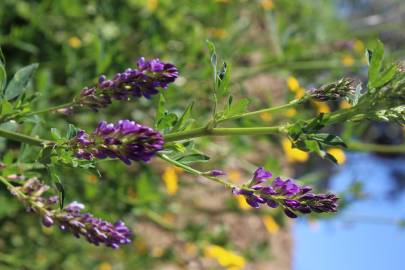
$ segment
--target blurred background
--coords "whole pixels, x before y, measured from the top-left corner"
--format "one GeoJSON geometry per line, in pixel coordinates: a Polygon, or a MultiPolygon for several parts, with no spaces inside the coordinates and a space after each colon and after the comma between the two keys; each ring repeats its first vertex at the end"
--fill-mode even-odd
{"type": "MultiPolygon", "coordinates": [[[[405,247],[405,158],[403,154],[386,153],[383,147],[372,148],[362,143],[404,145],[404,126],[368,122],[359,124],[340,123],[332,132],[340,134],[356,151],[329,150],[338,159],[340,167],[292,148],[287,138],[273,136],[197,139],[198,148],[212,157],[209,162],[195,165],[202,170],[217,168],[227,171],[230,180],[239,183],[249,180],[255,168],[261,164],[276,174],[293,177],[322,189],[338,192],[342,198],[341,209],[337,215],[312,216],[292,221],[276,210],[251,210],[241,198],[236,198],[220,186],[195,178],[158,160],[128,167],[118,162],[100,164],[101,178],[90,171],[67,169],[62,173],[66,191],[66,201],[82,201],[93,214],[112,220],[122,218],[136,234],[133,243],[116,251],[94,246],[53,229],[43,227],[35,215],[27,214],[2,186],[0,193],[0,269],[164,269],[255,269],[300,270],[369,269],[402,269],[402,254],[405,247]]],[[[165,93],[168,109],[179,113],[192,100],[198,101],[193,114],[196,122],[205,120],[210,112],[211,70],[206,40],[214,41],[220,58],[232,66],[232,91],[236,97],[249,97],[251,110],[282,104],[301,95],[305,90],[348,75],[365,81],[367,73],[364,49],[377,39],[381,39],[386,47],[386,59],[404,61],[405,2],[398,0],[294,0],[105,0],[101,1],[59,0],[1,0],[0,5],[0,44],[6,57],[8,75],[24,66],[37,61],[40,65],[31,90],[37,97],[33,106],[38,109],[69,102],[84,86],[94,84],[100,74],[112,75],[134,65],[138,57],[157,58],[173,63],[179,68],[181,76],[165,93]]],[[[130,118],[152,126],[157,98],[122,104],[117,102],[105,110],[95,113],[83,109],[70,116],[51,113],[25,126],[23,131],[49,138],[50,127],[66,130],[68,122],[91,131],[99,120],[115,121],[124,118],[130,118]]],[[[313,102],[297,110],[293,109],[277,114],[262,113],[259,117],[236,121],[229,126],[270,125],[281,121],[296,120],[351,105],[344,102],[319,103],[313,102]]],[[[15,163],[9,173],[22,172],[23,164],[33,162],[37,155],[28,147],[0,139],[0,160],[6,164],[15,163]]]]}

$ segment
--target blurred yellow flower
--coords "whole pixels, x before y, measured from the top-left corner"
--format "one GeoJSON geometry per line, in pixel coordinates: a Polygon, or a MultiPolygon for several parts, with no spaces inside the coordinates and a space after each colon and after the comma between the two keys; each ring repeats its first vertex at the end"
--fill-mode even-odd
{"type": "Polygon", "coordinates": [[[344,164],[346,160],[346,158],[345,154],[343,150],[339,148],[331,148],[327,150],[328,153],[335,157],[339,165],[344,164]]]}
{"type": "Polygon", "coordinates": [[[318,115],[320,113],[329,113],[330,111],[330,109],[328,105],[324,102],[313,101],[312,103],[317,111],[318,115]]]}
{"type": "Polygon", "coordinates": [[[352,107],[352,105],[348,102],[345,100],[344,100],[340,102],[339,107],[342,109],[347,109],[352,107]]]}
{"type": "Polygon", "coordinates": [[[297,114],[297,110],[295,108],[291,108],[286,111],[286,116],[288,117],[292,117],[296,115],[297,114]]]}
{"type": "Polygon", "coordinates": [[[78,37],[74,36],[75,37],[70,37],[68,40],[68,45],[71,47],[76,49],[77,48],[81,47],[82,42],[81,41],[78,37]]]}
{"type": "Polygon", "coordinates": [[[197,246],[194,243],[188,242],[185,245],[184,250],[185,248],[185,252],[189,254],[194,256],[195,255],[196,255],[198,250],[197,246]]]}
{"type": "Polygon", "coordinates": [[[91,175],[87,175],[86,178],[87,182],[94,184],[97,183],[98,179],[98,177],[96,175],[92,174],[91,175]]]}
{"type": "Polygon", "coordinates": [[[178,187],[178,178],[176,170],[176,168],[171,166],[170,167],[166,167],[162,176],[162,178],[165,184],[166,190],[169,195],[173,195],[177,193],[178,187]]]}
{"type": "Polygon", "coordinates": [[[268,10],[272,10],[274,7],[274,2],[271,0],[261,0],[260,3],[263,9],[268,10]]]}
{"type": "Polygon", "coordinates": [[[281,142],[282,143],[282,147],[286,155],[287,161],[290,162],[304,162],[308,160],[309,156],[309,154],[308,153],[303,151],[296,148],[292,148],[292,145],[289,139],[285,138],[283,138],[281,142]]]}
{"type": "Polygon", "coordinates": [[[353,44],[353,47],[356,52],[360,53],[364,53],[365,49],[365,47],[364,43],[360,40],[355,40],[353,44]]]}
{"type": "Polygon", "coordinates": [[[241,174],[239,170],[233,169],[228,172],[228,178],[233,182],[239,182],[241,179],[241,174]]]}
{"type": "Polygon", "coordinates": [[[341,61],[344,66],[353,66],[353,65],[355,62],[355,60],[352,55],[348,54],[346,54],[341,57],[341,61]]]}
{"type": "Polygon", "coordinates": [[[227,31],[226,33],[225,29],[221,28],[208,28],[207,31],[214,37],[221,39],[225,38],[227,35],[227,31]]]}
{"type": "Polygon", "coordinates": [[[158,0],[147,0],[147,9],[151,12],[155,11],[157,8],[158,4],[158,0]]]}
{"type": "Polygon", "coordinates": [[[236,196],[235,197],[235,198],[238,204],[239,208],[243,210],[247,210],[251,209],[251,208],[247,202],[246,201],[244,196],[242,195],[238,195],[236,196]]]}
{"type": "Polygon", "coordinates": [[[229,270],[238,270],[242,269],[245,265],[246,263],[245,258],[231,251],[229,251],[217,245],[210,245],[205,247],[204,252],[205,257],[214,259],[222,266],[229,270]]]}
{"type": "Polygon", "coordinates": [[[289,76],[287,79],[287,85],[289,89],[293,92],[296,92],[300,87],[298,80],[293,76],[289,76]]]}
{"type": "Polygon", "coordinates": [[[157,247],[153,247],[151,251],[151,255],[156,258],[158,258],[162,256],[163,256],[164,252],[164,249],[162,247],[156,246],[157,247]]]}
{"type": "Polygon", "coordinates": [[[269,216],[264,216],[262,219],[264,225],[268,232],[273,235],[276,234],[279,230],[279,226],[272,216],[268,215],[269,216]]]}
{"type": "Polygon", "coordinates": [[[295,92],[295,98],[298,99],[304,96],[305,94],[305,89],[301,87],[299,87],[295,92]]]}
{"type": "Polygon", "coordinates": [[[112,265],[110,263],[106,262],[101,262],[103,263],[99,264],[98,269],[101,270],[110,270],[112,269],[112,265]]]}
{"type": "Polygon", "coordinates": [[[264,113],[260,113],[259,115],[262,120],[266,122],[270,122],[272,119],[272,117],[270,113],[268,112],[262,112],[264,113]]]}

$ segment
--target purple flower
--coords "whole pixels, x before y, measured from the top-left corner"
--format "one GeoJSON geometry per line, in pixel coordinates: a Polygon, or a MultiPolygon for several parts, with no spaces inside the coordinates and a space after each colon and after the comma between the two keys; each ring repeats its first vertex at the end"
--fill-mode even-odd
{"type": "Polygon", "coordinates": [[[272,173],[267,171],[262,168],[264,167],[259,167],[254,173],[253,180],[251,181],[255,184],[259,184],[264,182],[268,179],[272,177],[272,173]]]}
{"type": "Polygon", "coordinates": [[[215,169],[204,173],[204,175],[216,177],[218,176],[222,176],[226,175],[226,172],[225,172],[221,170],[215,169]]]}
{"type": "Polygon", "coordinates": [[[129,244],[131,241],[132,234],[122,221],[118,221],[112,224],[99,218],[94,217],[89,213],[82,213],[82,210],[86,207],[82,204],[77,202],[72,202],[62,209],[57,208],[57,196],[44,197],[43,193],[50,188],[35,178],[30,178],[22,186],[13,188],[12,193],[21,201],[26,205],[28,210],[41,215],[42,224],[47,227],[57,224],[61,230],[71,232],[74,236],[78,237],[82,236],[89,242],[95,245],[103,244],[114,249],[118,248],[122,245],[129,244]]]}
{"type": "Polygon", "coordinates": [[[131,242],[131,232],[122,221],[118,221],[113,224],[98,218],[93,217],[90,213],[81,213],[81,210],[84,209],[84,205],[76,202],[73,202],[65,207],[57,216],[58,223],[60,228],[65,231],[68,230],[75,236],[79,238],[81,236],[85,237],[87,241],[95,245],[102,243],[109,247],[116,249],[121,245],[128,244],[131,242]]]}
{"type": "Polygon", "coordinates": [[[95,158],[103,159],[106,158],[118,158],[130,166],[131,161],[142,161],[147,162],[159,151],[163,149],[164,142],[162,134],[149,127],[141,125],[129,120],[121,120],[116,123],[108,123],[104,121],[100,122],[98,126],[92,134],[88,134],[82,130],[78,131],[76,137],[71,140],[70,144],[75,153],[76,157],[88,160],[95,158]]]}
{"type": "Polygon", "coordinates": [[[272,177],[271,173],[266,171],[260,166],[255,172],[252,180],[247,185],[243,185],[242,188],[233,188],[232,192],[235,195],[243,195],[249,205],[255,208],[259,208],[261,204],[266,204],[272,208],[282,207],[284,212],[289,218],[297,218],[297,213],[308,214],[312,212],[322,213],[325,212],[336,212],[338,198],[333,194],[318,194],[310,193],[313,189],[308,186],[300,186],[290,179],[284,180],[279,177],[276,177],[271,184],[265,184],[266,180],[272,177]]]}
{"type": "Polygon", "coordinates": [[[166,89],[170,83],[174,82],[179,75],[178,69],[173,64],[163,62],[158,59],[153,59],[148,61],[141,57],[137,63],[137,69],[128,68],[124,71],[116,74],[112,79],[107,79],[106,75],[100,75],[97,86],[89,87],[85,87],[82,91],[79,99],[77,103],[82,106],[88,106],[94,110],[106,107],[111,103],[113,99],[118,100],[127,100],[140,98],[142,96],[148,99],[153,95],[159,93],[159,89],[166,89]]]}

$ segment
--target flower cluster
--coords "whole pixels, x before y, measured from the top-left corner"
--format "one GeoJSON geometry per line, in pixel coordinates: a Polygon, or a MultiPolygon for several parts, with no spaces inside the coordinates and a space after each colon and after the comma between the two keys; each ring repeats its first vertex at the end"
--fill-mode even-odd
{"type": "Polygon", "coordinates": [[[90,87],[85,87],[81,92],[79,99],[77,103],[83,106],[88,106],[94,110],[96,110],[105,107],[111,103],[112,99],[121,100],[128,100],[132,98],[139,98],[143,96],[148,99],[153,95],[159,93],[158,88],[166,89],[169,84],[175,81],[179,74],[178,70],[173,64],[163,62],[158,59],[153,59],[147,62],[142,56],[137,63],[137,69],[128,68],[124,72],[118,73],[111,79],[107,79],[105,75],[100,76],[97,85],[90,87]]]}
{"type": "Polygon", "coordinates": [[[293,218],[297,218],[297,213],[308,214],[312,212],[322,213],[325,212],[336,212],[338,198],[333,194],[315,194],[311,192],[312,188],[308,186],[299,186],[292,179],[284,180],[277,176],[270,185],[266,183],[268,179],[272,178],[272,174],[260,167],[255,171],[253,179],[246,185],[241,188],[234,188],[232,192],[236,195],[243,195],[249,205],[255,208],[259,208],[261,204],[267,204],[269,207],[274,208],[280,206],[284,209],[284,213],[289,217],[293,218]]]}
{"type": "Polygon", "coordinates": [[[113,224],[98,218],[94,217],[89,213],[80,213],[84,208],[84,204],[73,202],[62,209],[57,208],[58,196],[43,197],[43,193],[50,188],[41,182],[36,178],[30,178],[21,186],[12,188],[11,192],[21,201],[26,205],[28,211],[35,212],[41,216],[43,225],[49,227],[57,223],[62,231],[69,231],[78,238],[82,236],[89,242],[95,245],[103,244],[114,249],[118,248],[122,245],[130,243],[132,234],[122,221],[118,221],[113,224]]]}
{"type": "Polygon", "coordinates": [[[321,101],[338,100],[336,99],[346,98],[350,99],[354,96],[356,87],[354,79],[347,78],[343,78],[335,82],[327,84],[315,89],[311,89],[308,93],[311,98],[321,101]]]}
{"type": "Polygon", "coordinates": [[[147,162],[159,151],[163,149],[164,142],[162,134],[149,127],[141,125],[129,120],[121,120],[116,123],[108,123],[104,121],[100,122],[98,126],[91,135],[80,129],[74,138],[70,141],[70,145],[75,151],[76,157],[90,160],[94,158],[104,159],[105,158],[118,158],[130,166],[131,161],[142,161],[147,162]]]}

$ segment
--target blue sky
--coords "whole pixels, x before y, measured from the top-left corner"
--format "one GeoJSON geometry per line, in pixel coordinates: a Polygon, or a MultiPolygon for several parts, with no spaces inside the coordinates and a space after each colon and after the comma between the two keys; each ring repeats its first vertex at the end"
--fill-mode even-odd
{"type": "Polygon", "coordinates": [[[391,170],[395,168],[405,172],[405,159],[385,159],[362,153],[348,154],[348,161],[346,165],[340,168],[336,175],[332,178],[332,190],[337,191],[342,191],[356,178],[364,183],[364,189],[369,195],[368,199],[353,204],[337,218],[330,221],[323,221],[312,225],[304,220],[299,220],[294,226],[294,270],[378,270],[401,270],[405,269],[405,228],[402,229],[388,222],[405,217],[405,196],[401,195],[397,200],[387,200],[388,190],[392,187],[391,170]],[[352,218],[363,221],[351,222],[352,218]],[[378,221],[371,221],[374,217],[378,217],[378,221]]]}

